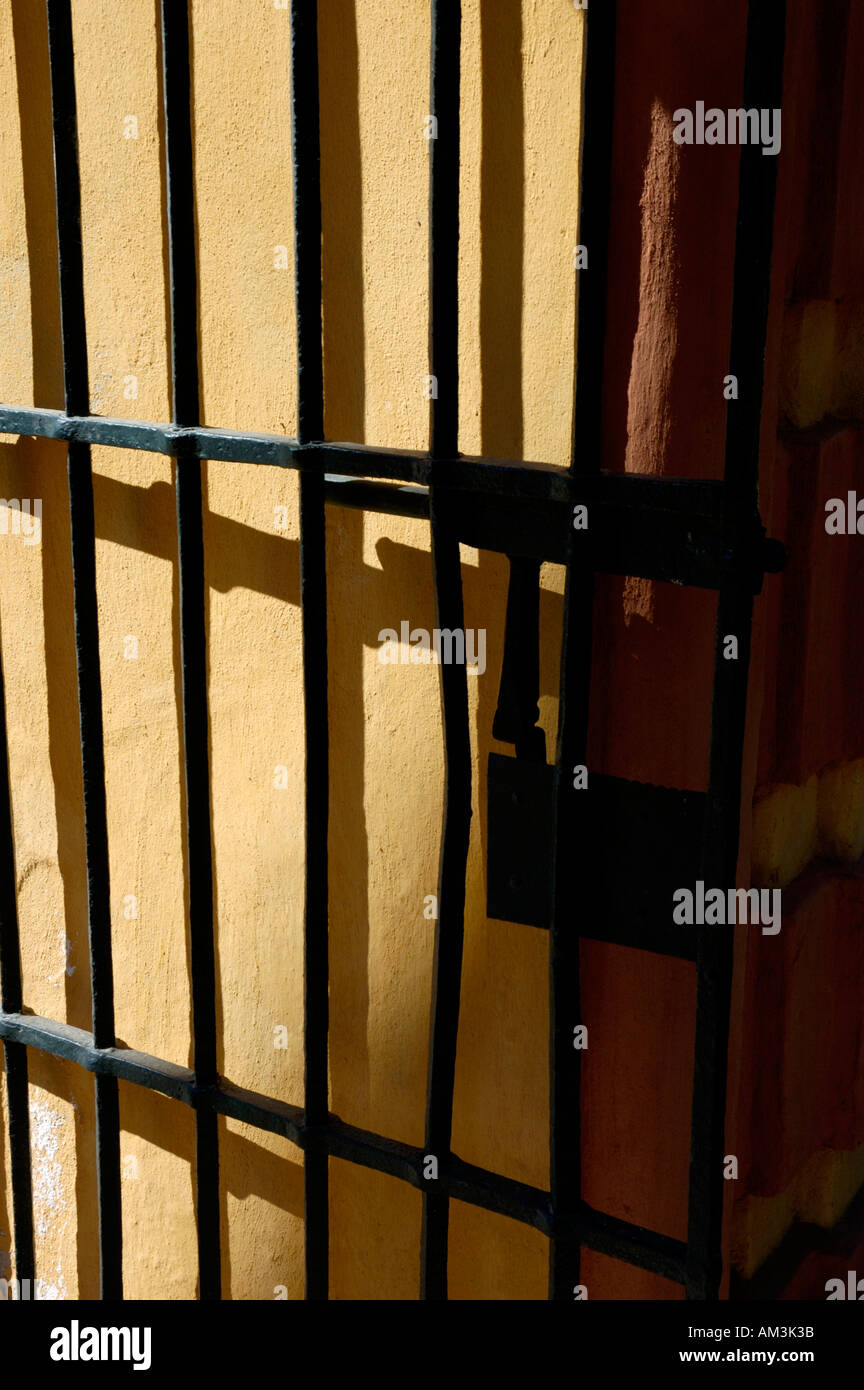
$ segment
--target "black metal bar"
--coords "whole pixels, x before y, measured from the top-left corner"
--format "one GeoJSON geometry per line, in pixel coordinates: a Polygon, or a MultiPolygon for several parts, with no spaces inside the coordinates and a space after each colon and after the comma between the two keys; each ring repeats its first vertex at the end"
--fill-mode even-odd
{"type": "Polygon", "coordinates": [[[294,230],[297,331],[298,405],[298,442],[302,444],[323,440],[322,263],[321,236],[319,93],[317,0],[291,0],[292,143],[294,186],[294,230]]]}
{"type": "MultiPolygon", "coordinates": [[[[330,476],[357,479],[387,479],[402,483],[428,485],[430,472],[430,457],[422,451],[396,451],[340,442],[314,442],[302,445],[292,437],[228,431],[205,427],[185,428],[169,424],[75,415],[32,407],[1,405],[0,434],[25,435],[187,457],[297,468],[315,460],[332,472],[330,476]]],[[[571,500],[603,502],[606,491],[622,505],[647,506],[655,496],[659,507],[706,516],[718,515],[723,488],[719,481],[607,473],[572,476],[541,462],[502,460],[460,454],[451,473],[439,473],[439,487],[483,495],[567,502],[571,500]]]]}
{"type": "Polygon", "coordinates": [[[196,427],[199,423],[198,322],[198,294],[195,219],[194,164],[190,106],[191,92],[188,0],[161,0],[162,71],[166,158],[166,187],[171,311],[169,329],[171,351],[173,423],[182,427],[196,427]]]}
{"type": "MultiPolygon", "coordinates": [[[[67,1059],[98,1075],[111,1076],[158,1092],[192,1107],[205,1103],[219,1113],[272,1133],[281,1134],[309,1154],[323,1152],[403,1181],[418,1189],[425,1190],[426,1151],[347,1124],[330,1114],[325,1125],[306,1125],[304,1109],[223,1082],[202,1092],[191,1070],[130,1049],[95,1049],[90,1033],[34,1015],[1,1014],[0,1038],[67,1059]]],[[[439,1179],[441,1189],[454,1198],[527,1224],[548,1236],[554,1231],[548,1192],[467,1163],[454,1154],[439,1179]]],[[[683,1284],[687,1247],[681,1242],[582,1205],[578,1226],[584,1244],[608,1256],[645,1268],[683,1284]]]]}
{"type": "MultiPolygon", "coordinates": [[[[439,875],[427,1089],[426,1152],[436,1162],[439,1176],[449,1163],[459,1015],[464,928],[465,878],[470,833],[472,776],[466,671],[464,664],[441,664],[441,683],[445,748],[445,799],[439,875]]],[[[447,518],[439,514],[437,496],[433,486],[432,529],[437,624],[440,629],[464,630],[464,618],[459,543],[447,518]]],[[[447,1299],[448,1195],[437,1188],[434,1176],[430,1176],[424,1197],[421,1267],[421,1298],[433,1300],[447,1299]]]]}
{"type": "MultiPolygon", "coordinates": [[[[368,479],[388,479],[404,483],[429,484],[430,459],[426,451],[389,449],[346,442],[313,440],[302,445],[295,437],[86,415],[34,407],[0,404],[0,434],[25,435],[160,453],[174,457],[190,457],[294,468],[316,461],[326,470],[368,479]]],[[[445,483],[455,489],[473,489],[483,493],[569,500],[570,492],[566,473],[543,462],[519,462],[459,455],[459,467],[445,483]]],[[[633,484],[658,481],[632,476],[633,484]]],[[[689,484],[698,487],[696,480],[680,480],[689,484]]]]}
{"type": "MultiPolygon", "coordinates": [[[[448,473],[458,453],[458,286],[461,0],[432,0],[430,96],[431,118],[429,204],[429,358],[432,383],[430,402],[430,513],[437,624],[442,629],[463,629],[464,619],[459,543],[451,512],[438,488],[438,479],[448,473]]],[[[421,1244],[421,1299],[447,1299],[449,1197],[437,1182],[449,1165],[464,935],[465,878],[471,815],[471,761],[465,664],[442,664],[440,669],[445,748],[445,796],[439,875],[427,1081],[426,1142],[428,1160],[437,1166],[437,1173],[430,1167],[424,1193],[421,1244]]]]}
{"type": "Polygon", "coordinates": [[[682,1242],[592,1209],[583,1203],[576,1224],[576,1235],[584,1246],[617,1260],[648,1270],[672,1281],[683,1284],[686,1259],[686,1245],[682,1242]]]}
{"type": "Polygon", "coordinates": [[[430,401],[430,459],[454,459],[458,453],[458,266],[459,232],[461,12],[460,0],[431,0],[431,24],[430,112],[433,125],[429,142],[429,357],[432,386],[430,401]]]}
{"type": "MultiPolygon", "coordinates": [[[[306,838],[304,1010],[305,1103],[306,1120],[313,1125],[326,1121],[329,1104],[328,1055],[329,1005],[328,872],[329,770],[327,668],[326,579],[326,532],[322,475],[304,471],[300,478],[300,551],[304,681],[306,838]]],[[[329,1297],[329,1184],[327,1152],[305,1155],[306,1298],[317,1300],[329,1297]]]]}
{"type": "MultiPolygon", "coordinates": [[[[688,1211],[687,1297],[693,1299],[716,1299],[722,1273],[721,1252],[727,1060],[735,927],[697,928],[696,949],[697,985],[697,1011],[695,1031],[688,1211]]],[[[718,601],[709,783],[700,879],[712,888],[735,884],[741,789],[741,750],[743,746],[753,598],[748,592],[736,593],[732,584],[718,601]],[[739,642],[737,662],[724,661],[724,634],[733,633],[739,642]]]]}
{"type": "MultiPolygon", "coordinates": [[[[347,442],[313,441],[303,444],[295,437],[87,415],[27,406],[0,404],[0,434],[23,435],[186,457],[296,468],[316,461],[337,477],[390,480],[403,483],[428,485],[431,466],[429,454],[421,451],[387,449],[347,442]]],[[[500,459],[461,454],[452,457],[453,475],[439,474],[439,486],[483,495],[561,501],[603,501],[605,492],[622,505],[642,506],[655,494],[658,506],[696,515],[715,515],[724,487],[718,480],[650,476],[590,470],[591,458],[576,476],[541,461],[500,459]]]]}
{"type": "MultiPolygon", "coordinates": [[[[223,1080],[216,1086],[201,1090],[192,1070],[131,1049],[95,1049],[90,1033],[43,1017],[0,1013],[0,1038],[69,1060],[98,1075],[108,1075],[158,1092],[193,1108],[205,1102],[217,1112],[270,1132],[281,1134],[303,1150],[333,1154],[425,1189],[424,1169],[426,1149],[407,1145],[343,1123],[338,1117],[329,1113],[324,1124],[307,1124],[303,1108],[234,1086],[223,1080]]],[[[480,1204],[546,1231],[549,1223],[546,1192],[473,1166],[454,1158],[440,1182],[465,1201],[473,1201],[475,1188],[482,1187],[485,1194],[480,1204]]]]}
{"type": "MultiPolygon", "coordinates": [[[[325,493],[323,468],[317,456],[310,457],[300,476],[300,570],[303,646],[305,740],[305,928],[304,1002],[305,1120],[310,1126],[326,1123],[329,1103],[328,1060],[329,1000],[328,905],[329,750],[328,735],[325,493]]],[[[291,0],[292,143],[294,171],[294,223],[298,382],[298,435],[301,446],[323,439],[322,281],[317,0],[291,0]]],[[[304,1166],[306,1300],[326,1300],[329,1292],[329,1182],[327,1150],[306,1152],[304,1166]]]]}
{"type": "Polygon", "coordinates": [[[16,1276],[19,1280],[28,1279],[32,1282],[35,1278],[35,1263],[29,1113],[28,1067],[26,1048],[7,1041],[4,1045],[7,1101],[9,1120],[10,1166],[13,1207],[13,1245],[16,1276]]]}
{"type": "MultiPolygon", "coordinates": [[[[461,541],[482,548],[565,564],[572,506],[578,502],[590,508],[591,525],[581,542],[590,552],[595,570],[715,589],[743,566],[752,572],[754,593],[759,589],[763,573],[780,571],[786,558],[782,545],[766,538],[756,518],[730,544],[724,532],[724,486],[721,481],[644,476],[611,472],[565,474],[540,463],[460,457],[456,466],[439,470],[437,488],[458,497],[460,505],[455,521],[461,541]]],[[[0,431],[162,453],[184,458],[213,459],[302,469],[316,464],[339,472],[325,472],[326,502],[410,517],[428,516],[428,495],[419,489],[430,480],[430,462],[426,454],[381,450],[346,444],[312,442],[303,446],[289,438],[88,417],[71,418],[59,412],[0,406],[0,431]],[[410,484],[395,487],[373,480],[383,478],[410,484]]]]}
{"type": "MultiPolygon", "coordinates": [[[[4,1038],[4,1052],[10,1144],[10,1165],[13,1207],[13,1235],[16,1275],[18,1279],[35,1280],[35,1268],[28,1088],[28,1059],[25,1045],[4,1038]]],[[[23,1000],[14,847],[8,762],[7,726],[3,664],[0,656],[0,1008],[5,1013],[20,1013],[23,1000]]]]}
{"type": "MultiPolygon", "coordinates": [[[[198,459],[175,453],[183,735],[189,894],[189,918],[194,1068],[198,1087],[214,1085],[217,1073],[215,944],[213,914],[213,877],[210,800],[205,587],[201,465],[198,459]]],[[[188,0],[161,0],[162,71],[166,154],[166,192],[169,241],[172,414],[176,425],[194,427],[199,422],[198,297],[191,114],[190,51],[188,0]]],[[[218,1118],[208,1105],[196,1110],[196,1211],[200,1300],[218,1300],[221,1296],[218,1118]]]]}
{"type": "MultiPolygon", "coordinates": [[[[553,848],[553,907],[550,934],[550,1182],[554,1215],[565,1232],[553,1236],[550,1253],[549,1299],[571,1301],[581,1273],[581,1054],[573,1032],[581,1023],[579,952],[580,923],[592,917],[592,901],[583,884],[595,882],[592,874],[574,874],[574,847],[584,844],[591,817],[590,769],[587,788],[576,788],[575,768],[587,766],[595,569],[586,539],[590,534],[590,513],[588,531],[570,526],[565,589],[555,781],[553,848]]],[[[602,458],[603,360],[604,355],[617,4],[610,0],[586,12],[587,30],[583,119],[584,131],[579,220],[579,242],[589,247],[590,271],[580,272],[577,361],[571,475],[598,470],[602,458]]]]}
{"type": "MultiPolygon", "coordinates": [[[[743,143],[741,151],[729,372],[738,377],[738,398],[727,403],[727,431],[724,472],[724,493],[729,531],[748,525],[757,510],[761,422],[769,306],[778,157],[765,157],[760,146],[743,143]]],[[[785,50],[786,0],[749,0],[743,99],[770,110],[781,109],[785,50]]]]}
{"type": "MultiPolygon", "coordinates": [[[[744,145],[741,154],[730,370],[739,380],[739,400],[728,402],[724,489],[727,543],[731,545],[756,515],[764,370],[771,278],[771,264],[777,161],[763,158],[759,147],[744,145]]],[[[687,1298],[716,1299],[722,1274],[723,1163],[726,1110],[727,1058],[735,928],[700,928],[697,937],[697,992],[688,1220],[687,1298]]],[[[736,885],[736,877],[753,598],[752,577],[739,567],[721,587],[718,599],[708,789],[700,875],[707,885],[724,888],[736,885]],[[737,637],[737,660],[725,659],[724,648],[727,634],[737,637]]],[[[781,107],[785,38],[785,0],[755,0],[749,5],[743,99],[745,106],[772,109],[781,107]]]]}
{"type": "MultiPolygon", "coordinates": [[[[74,613],[85,828],[91,987],[95,1046],[108,1047],[114,1044],[114,1012],[109,873],[98,618],[96,588],[92,469],[89,444],[69,442],[68,461],[74,613]]],[[[62,346],[66,413],[78,415],[89,411],[89,389],[83,279],[76,101],[70,0],[47,0],[47,16],[54,156],[62,346]]],[[[104,1300],[122,1298],[122,1214],[120,1184],[119,1117],[116,1079],[98,1076],[95,1084],[100,1266],[100,1297],[104,1300]]]]}
{"type": "Polygon", "coordinates": [[[555,781],[553,845],[553,902],[549,955],[550,991],[550,1184],[556,1217],[571,1228],[572,1234],[554,1237],[550,1251],[549,1298],[557,1300],[572,1299],[574,1287],[579,1282],[580,1254],[577,1219],[581,1206],[581,1077],[580,1054],[575,1045],[574,1029],[582,1024],[579,971],[579,929],[581,917],[591,918],[591,904],[576,887],[573,857],[590,810],[590,789],[574,790],[576,766],[587,766],[587,741],[591,643],[593,627],[593,575],[581,562],[575,542],[571,542],[566,579],[555,781]]]}
{"type": "Polygon", "coordinates": [[[342,475],[324,474],[324,497],[328,504],[384,514],[429,520],[429,501],[427,488],[409,485],[397,486],[380,482],[371,482],[342,475]]]}

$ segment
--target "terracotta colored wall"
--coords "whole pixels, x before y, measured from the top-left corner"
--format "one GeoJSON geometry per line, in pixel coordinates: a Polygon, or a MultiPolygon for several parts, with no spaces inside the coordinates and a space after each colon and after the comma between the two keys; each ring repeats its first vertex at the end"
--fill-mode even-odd
{"type": "MultiPolygon", "coordinates": [[[[743,932],[738,939],[726,1149],[739,1157],[740,1177],[727,1193],[729,1256],[748,1278],[798,1220],[830,1226],[839,1220],[864,1178],[861,1001],[862,955],[860,878],[854,867],[864,849],[860,651],[854,637],[862,568],[855,539],[826,536],[824,502],[860,481],[861,246],[849,230],[860,217],[862,174],[852,131],[860,127],[864,30],[854,7],[839,5],[826,16],[792,0],[789,15],[759,503],[770,534],[785,541],[791,558],[783,578],[768,577],[755,614],[739,882],[785,887],[783,932],[775,938],[743,932]]],[[[699,4],[629,5],[619,41],[604,463],[612,469],[691,477],[721,477],[738,152],[730,147],[676,147],[669,136],[669,112],[702,99],[722,107],[740,105],[745,5],[724,7],[724,26],[707,40],[707,12],[699,4]]],[[[585,1170],[588,1199],[683,1237],[686,1229],[686,1155],[693,1013],[692,979],[684,967],[652,957],[624,963],[620,949],[585,945],[589,999],[616,1042],[587,1058],[587,1102],[596,1143],[585,1170]],[[649,1156],[636,1102],[648,1095],[657,1109],[649,1156]]],[[[602,771],[667,785],[702,788],[706,778],[714,603],[710,595],[642,581],[610,579],[601,585],[592,749],[602,771]]],[[[646,1275],[610,1273],[607,1288],[666,1297],[646,1275]]],[[[797,1296],[824,1296],[824,1274],[799,1283],[797,1296]]]]}
{"type": "MultiPolygon", "coordinates": [[[[831,1228],[864,1182],[864,1039],[861,1027],[861,983],[864,976],[860,860],[864,846],[862,670],[857,631],[863,577],[859,538],[825,534],[826,501],[862,484],[861,443],[864,361],[860,324],[864,261],[859,234],[864,185],[857,135],[864,112],[864,17],[855,4],[839,3],[814,14],[804,4],[791,4],[783,139],[790,159],[782,161],[777,224],[776,319],[777,444],[770,459],[771,485],[764,515],[772,534],[786,541],[790,559],[781,581],[767,587],[762,619],[765,640],[765,672],[753,830],[753,881],[784,885],[784,927],[777,952],[749,955],[744,1000],[750,1083],[743,1085],[741,1123],[749,1154],[744,1183],[753,1198],[740,1202],[733,1228],[737,1265],[748,1276],[796,1220],[831,1228]]],[[[824,1297],[825,1278],[835,1270],[816,1264],[792,1285],[796,1297],[824,1297]]],[[[844,1253],[836,1267],[851,1267],[844,1253]]]]}

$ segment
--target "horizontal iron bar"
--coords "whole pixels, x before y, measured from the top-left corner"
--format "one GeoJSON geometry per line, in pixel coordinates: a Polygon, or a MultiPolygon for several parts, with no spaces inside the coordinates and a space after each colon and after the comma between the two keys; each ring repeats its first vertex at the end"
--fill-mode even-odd
{"type": "Polygon", "coordinates": [[[348,476],[326,473],[324,477],[324,495],[327,502],[348,508],[429,520],[429,495],[428,488],[416,485],[395,485],[388,483],[369,481],[348,476]]]}
{"type": "MultiPolygon", "coordinates": [[[[429,485],[433,465],[428,454],[422,451],[379,449],[341,442],[313,442],[305,444],[290,436],[224,430],[202,426],[184,427],[175,425],[96,416],[72,416],[56,410],[0,405],[0,433],[19,434],[159,453],[174,457],[196,457],[202,460],[229,461],[293,468],[314,466],[353,477],[374,478],[429,485]]],[[[569,498],[567,475],[542,464],[523,464],[497,460],[483,461],[461,458],[446,461],[438,481],[513,495],[529,494],[563,501],[569,498]],[[483,478],[477,479],[478,468],[482,469],[483,478]]]]}
{"type": "Polygon", "coordinates": [[[373,449],[354,444],[313,442],[305,445],[290,437],[85,416],[19,406],[0,406],[0,432],[160,453],[170,457],[320,469],[325,475],[325,497],[329,503],[407,517],[428,518],[430,481],[457,500],[455,523],[461,541],[476,548],[564,563],[572,506],[585,504],[590,511],[587,536],[595,569],[712,589],[738,570],[750,571],[757,592],[764,572],[777,572],[786,560],[782,544],[765,539],[757,518],[731,549],[723,539],[724,484],[717,480],[682,479],[607,472],[570,476],[545,464],[469,457],[435,461],[423,452],[373,449]]]}
{"type": "MultiPolygon", "coordinates": [[[[424,451],[379,449],[345,442],[315,442],[301,445],[295,437],[225,430],[202,426],[189,427],[98,416],[73,416],[60,411],[22,406],[0,405],[0,434],[24,435],[160,453],[168,456],[299,468],[301,459],[330,468],[332,483],[354,478],[381,479],[428,485],[434,467],[436,483],[462,490],[567,502],[590,497],[596,490],[588,479],[571,480],[568,474],[547,464],[460,456],[456,459],[433,462],[424,451]]],[[[633,505],[650,506],[662,501],[663,509],[719,519],[722,491],[721,482],[680,479],[658,479],[632,474],[604,474],[612,489],[611,502],[625,486],[633,505]]]]}
{"type": "MultiPolygon", "coordinates": [[[[192,1070],[126,1047],[95,1049],[89,1032],[37,1015],[0,1013],[0,1038],[24,1044],[76,1063],[95,1074],[107,1074],[161,1093],[194,1108],[207,1108],[270,1132],[281,1134],[301,1149],[327,1153],[381,1171],[423,1189],[428,1185],[423,1175],[425,1151],[348,1125],[332,1115],[324,1125],[305,1124],[303,1108],[222,1082],[214,1086],[197,1087],[192,1070]]],[[[545,1230],[548,1219],[546,1192],[453,1159],[439,1167],[449,1175],[438,1179],[439,1190],[448,1188],[451,1181],[457,1185],[459,1198],[545,1230]]]]}
{"type": "MultiPolygon", "coordinates": [[[[422,1191],[429,1186],[424,1176],[425,1150],[347,1124],[332,1114],[324,1125],[305,1124],[303,1108],[221,1081],[215,1086],[197,1087],[191,1070],[130,1048],[94,1048],[91,1033],[38,1015],[0,1012],[0,1037],[70,1061],[95,1074],[107,1075],[160,1093],[196,1109],[205,1108],[263,1130],[283,1135],[302,1150],[326,1153],[402,1180],[422,1191]]],[[[437,1189],[455,1199],[527,1224],[549,1237],[554,1233],[547,1191],[489,1171],[452,1155],[440,1161],[437,1189]]],[[[591,1249],[682,1283],[686,1250],[683,1243],[583,1205],[577,1220],[577,1237],[591,1249]]]]}
{"type": "Polygon", "coordinates": [[[682,1285],[685,1280],[687,1245],[683,1242],[593,1209],[583,1202],[578,1223],[577,1235],[584,1245],[598,1252],[628,1264],[637,1266],[682,1285]]]}

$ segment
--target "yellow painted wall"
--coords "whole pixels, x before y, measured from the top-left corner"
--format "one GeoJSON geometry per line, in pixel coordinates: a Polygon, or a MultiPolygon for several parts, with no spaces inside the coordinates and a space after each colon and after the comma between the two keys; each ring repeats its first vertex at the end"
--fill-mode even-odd
{"type": "MultiPolygon", "coordinates": [[[[347,1121],[414,1143],[422,1143],[433,923],[423,917],[424,896],[436,890],[442,794],[442,742],[436,669],[379,665],[376,634],[402,621],[435,626],[427,525],[333,509],[328,512],[331,761],[331,1107],[347,1121]]],[[[205,525],[221,1071],[234,1083],[301,1103],[303,740],[296,477],[286,470],[208,463],[205,525]],[[287,1048],[273,1046],[278,1026],[287,1026],[287,1048]]],[[[566,0],[465,0],[459,444],[464,451],[567,462],[572,388],[582,15],[566,0]]],[[[328,438],[424,448],[426,440],[428,89],[429,7],[425,0],[320,0],[326,427],[328,438]]],[[[106,448],[93,450],[118,1039],[188,1065],[190,1028],[185,931],[175,529],[169,459],[106,448]]],[[[202,410],[205,424],[292,434],[296,427],[288,12],[268,0],[193,0],[194,123],[200,280],[202,410]]],[[[0,446],[2,495],[43,498],[42,545],[0,537],[0,596],[26,1002],[34,1011],[88,1027],[87,934],[64,449],[43,441],[5,437],[0,446]]],[[[74,0],[91,406],[94,413],[167,420],[166,281],[155,0],[74,0]]],[[[486,920],[483,908],[483,807],[476,807],[472,840],[454,1147],[466,1159],[539,1185],[546,1185],[546,935],[486,920]]],[[[0,0],[0,400],[62,406],[44,23],[33,0],[0,0]]],[[[121,1085],[126,1296],[182,1299],[196,1295],[191,1112],[161,1097],[121,1085]]],[[[97,1293],[92,1079],[72,1066],[31,1054],[38,1271],[65,1298],[97,1293]]],[[[286,1140],[220,1121],[225,1297],[302,1297],[302,1157],[286,1140]]],[[[333,1297],[416,1298],[421,1197],[394,1179],[332,1162],[333,1297]]],[[[526,1227],[453,1203],[451,1297],[544,1298],[547,1242],[526,1227]]],[[[504,558],[464,550],[467,627],[487,626],[487,652],[500,651],[507,577],[504,558]]],[[[542,719],[554,730],[561,574],[544,571],[542,719]]],[[[496,659],[470,685],[475,758],[485,763],[499,677],[496,659]]],[[[9,1186],[0,1198],[0,1250],[9,1249],[9,1186]]]]}

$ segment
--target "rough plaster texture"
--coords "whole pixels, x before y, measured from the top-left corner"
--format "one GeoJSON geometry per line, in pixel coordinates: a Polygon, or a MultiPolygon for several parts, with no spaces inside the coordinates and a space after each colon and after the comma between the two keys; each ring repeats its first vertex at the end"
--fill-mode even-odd
{"type": "MultiPolygon", "coordinates": [[[[432,935],[422,901],[436,886],[442,791],[437,672],[378,664],[377,632],[402,620],[435,626],[426,526],[335,511],[328,515],[332,767],[332,1107],[346,1119],[416,1143],[422,1139],[432,935]]],[[[302,704],[296,479],[281,470],[208,464],[205,523],[221,1069],[232,1081],[297,1102],[302,1097],[302,704]]],[[[462,448],[566,463],[573,359],[582,18],[570,7],[465,5],[464,206],[462,249],[462,448]],[[499,343],[496,322],[518,330],[499,343]]],[[[328,436],[417,448],[426,445],[427,213],[428,6],[332,3],[321,6],[326,408],[328,436]]],[[[94,459],[118,1038],[183,1064],[189,1060],[176,629],[176,559],[170,460],[98,449],[94,459]]],[[[291,434],[296,424],[288,14],[263,0],[241,10],[224,0],[195,0],[192,17],[203,421],[291,434]]],[[[3,551],[0,574],[27,1006],[87,1027],[89,994],[63,449],[23,439],[2,445],[4,495],[43,496],[43,545],[3,551]]],[[[169,409],[156,7],[152,0],[74,2],[91,408],[98,413],[165,420],[169,409]]],[[[467,1158],[545,1182],[545,940],[538,934],[484,920],[482,818],[475,819],[455,1140],[467,1158]]],[[[0,243],[5,331],[0,397],[61,405],[44,30],[36,6],[0,6],[4,85],[0,243]]],[[[121,1086],[125,1267],[128,1296],[187,1297],[195,1293],[191,1115],[170,1101],[121,1086]]],[[[290,1144],[229,1121],[221,1124],[226,1295],[245,1299],[302,1296],[302,1164],[290,1144]]],[[[333,1162],[333,1295],[414,1298],[420,1199],[400,1184],[333,1162]]],[[[64,1128],[68,1153],[56,1177],[64,1217],[39,1226],[37,1259],[57,1262],[70,1298],[96,1292],[91,1080],[47,1058],[33,1066],[33,1103],[64,1128]]],[[[539,1236],[487,1215],[454,1213],[454,1289],[466,1296],[543,1295],[545,1244],[539,1236]]],[[[491,662],[471,691],[477,759],[490,748],[507,576],[503,559],[465,551],[467,625],[488,627],[491,662]]],[[[560,576],[546,572],[543,712],[553,728],[560,576]]]]}

